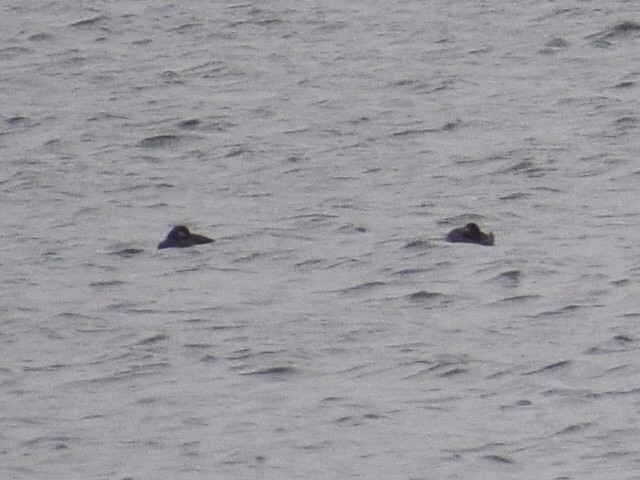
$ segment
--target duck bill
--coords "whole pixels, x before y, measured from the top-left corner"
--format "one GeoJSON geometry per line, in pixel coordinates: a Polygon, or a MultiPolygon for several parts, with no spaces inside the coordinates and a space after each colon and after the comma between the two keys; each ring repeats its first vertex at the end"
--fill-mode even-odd
{"type": "Polygon", "coordinates": [[[193,245],[197,245],[211,243],[214,241],[210,238],[202,235],[196,234],[191,234],[189,238],[189,242],[193,245]]]}

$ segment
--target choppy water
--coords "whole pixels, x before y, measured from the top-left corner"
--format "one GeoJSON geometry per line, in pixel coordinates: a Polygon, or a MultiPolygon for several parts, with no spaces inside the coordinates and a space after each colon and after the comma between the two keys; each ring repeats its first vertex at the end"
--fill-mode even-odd
{"type": "Polygon", "coordinates": [[[640,389],[638,267],[640,8],[636,2],[492,2],[488,1],[224,2],[25,2],[13,0],[0,8],[0,130],[1,254],[0,475],[4,478],[186,479],[241,478],[493,479],[498,478],[637,479],[640,389]],[[172,225],[181,223],[217,239],[215,244],[184,250],[154,249],[172,225]],[[474,220],[497,235],[495,248],[444,243],[448,229],[474,220]]]}

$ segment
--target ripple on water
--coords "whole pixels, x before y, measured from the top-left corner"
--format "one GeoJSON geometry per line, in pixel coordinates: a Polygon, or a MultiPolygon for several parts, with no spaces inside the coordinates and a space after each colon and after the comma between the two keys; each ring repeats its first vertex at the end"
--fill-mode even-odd
{"type": "Polygon", "coordinates": [[[254,370],[246,372],[240,373],[241,375],[250,376],[256,376],[267,377],[272,379],[281,380],[294,374],[298,372],[297,368],[290,366],[276,366],[270,367],[261,368],[254,370]]]}
{"type": "Polygon", "coordinates": [[[350,287],[345,288],[337,291],[345,294],[358,293],[370,291],[386,286],[389,283],[381,281],[374,281],[368,282],[363,283],[350,287]]]}
{"type": "Polygon", "coordinates": [[[536,374],[554,372],[564,368],[566,368],[572,365],[572,362],[569,360],[562,360],[544,366],[540,368],[534,370],[528,371],[523,373],[523,375],[532,375],[536,374]]]}
{"type": "Polygon", "coordinates": [[[514,288],[519,286],[521,277],[522,277],[522,272],[519,270],[510,270],[501,273],[497,275],[494,279],[505,287],[510,288],[514,288]]]}
{"type": "Polygon", "coordinates": [[[137,144],[143,148],[160,148],[169,147],[174,145],[181,141],[183,137],[178,135],[165,134],[163,135],[158,135],[144,138],[137,144]]]}
{"type": "Polygon", "coordinates": [[[637,342],[632,337],[622,334],[614,336],[607,341],[602,343],[602,344],[591,347],[585,351],[585,354],[590,355],[603,355],[633,350],[638,350],[637,342]]]}
{"type": "Polygon", "coordinates": [[[453,298],[449,295],[438,292],[429,291],[425,290],[419,290],[419,291],[406,295],[405,298],[410,302],[414,304],[425,305],[430,305],[448,303],[452,302],[453,298]]]}

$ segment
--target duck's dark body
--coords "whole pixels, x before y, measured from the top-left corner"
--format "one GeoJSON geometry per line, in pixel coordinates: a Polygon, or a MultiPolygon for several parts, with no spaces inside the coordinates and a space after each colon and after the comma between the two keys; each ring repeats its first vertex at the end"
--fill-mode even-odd
{"type": "Polygon", "coordinates": [[[158,249],[173,248],[184,248],[207,243],[212,243],[214,240],[202,235],[191,233],[185,226],[177,226],[172,229],[164,240],[158,244],[158,249]]]}
{"type": "Polygon", "coordinates": [[[473,223],[469,223],[463,227],[455,228],[448,233],[446,240],[450,242],[455,242],[472,243],[487,246],[494,246],[494,236],[492,232],[486,233],[481,231],[477,224],[473,223]]]}

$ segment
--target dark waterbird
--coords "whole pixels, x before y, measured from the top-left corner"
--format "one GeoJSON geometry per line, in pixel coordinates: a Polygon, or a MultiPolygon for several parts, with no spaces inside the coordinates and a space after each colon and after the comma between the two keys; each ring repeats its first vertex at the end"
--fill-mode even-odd
{"type": "Polygon", "coordinates": [[[455,228],[448,233],[446,240],[450,242],[455,242],[472,243],[487,246],[494,246],[494,236],[492,232],[486,233],[481,231],[477,224],[473,223],[469,223],[463,227],[455,228]]]}
{"type": "Polygon", "coordinates": [[[215,242],[212,239],[202,235],[191,233],[186,226],[176,226],[171,230],[163,241],[158,244],[158,249],[171,248],[184,248],[202,244],[205,244],[215,242]]]}

